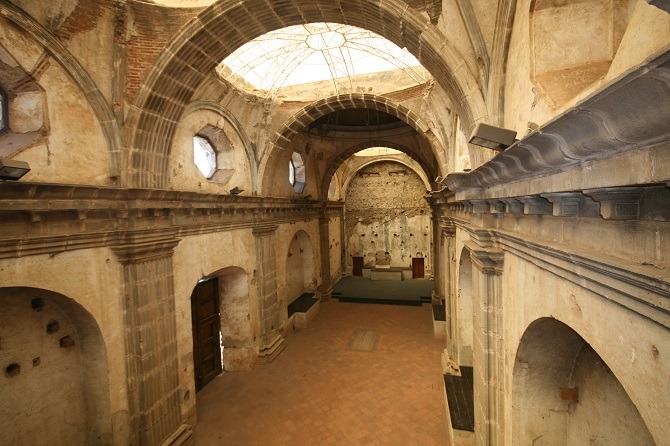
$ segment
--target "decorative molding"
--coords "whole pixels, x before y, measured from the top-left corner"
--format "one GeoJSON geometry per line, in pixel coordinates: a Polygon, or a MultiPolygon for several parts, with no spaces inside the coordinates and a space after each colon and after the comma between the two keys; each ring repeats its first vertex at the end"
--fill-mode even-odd
{"type": "Polygon", "coordinates": [[[512,198],[501,198],[499,199],[505,206],[505,213],[512,214],[522,214],[524,210],[524,205],[519,200],[512,198]]]}
{"type": "MultiPolygon", "coordinates": [[[[489,240],[483,245],[495,247],[502,251],[516,256],[532,263],[538,267],[606,299],[670,330],[670,283],[665,272],[651,265],[645,265],[610,256],[597,254],[592,251],[581,251],[571,246],[568,251],[566,245],[530,237],[526,233],[522,237],[501,229],[483,231],[469,226],[467,222],[459,220],[453,220],[458,229],[466,231],[471,237],[475,234],[485,233],[489,240]]],[[[473,262],[478,261],[486,268],[495,269],[494,260],[485,253],[492,248],[482,248],[480,244],[471,241],[465,243],[470,252],[474,251],[473,262]]]]}
{"type": "Polygon", "coordinates": [[[552,205],[552,216],[572,216],[579,215],[581,198],[580,194],[573,192],[563,192],[561,193],[553,193],[541,194],[542,197],[549,201],[552,205]]]}
{"type": "Polygon", "coordinates": [[[11,258],[109,246],[143,244],[142,237],[166,237],[175,239],[209,233],[269,226],[308,220],[317,220],[322,213],[334,217],[341,216],[344,203],[296,200],[265,197],[204,194],[177,191],[65,185],[18,182],[0,184],[0,258],[11,258]]]}
{"type": "Polygon", "coordinates": [[[467,241],[464,246],[468,249],[472,262],[483,274],[490,275],[502,275],[504,259],[504,251],[501,249],[493,247],[483,247],[472,241],[467,241]]]}
{"type": "Polygon", "coordinates": [[[644,189],[639,187],[625,187],[621,188],[606,188],[587,190],[583,193],[600,203],[600,213],[603,218],[607,220],[631,220],[640,218],[640,204],[644,189]]]}
{"type": "Polygon", "coordinates": [[[496,156],[491,160],[468,173],[455,173],[447,175],[445,182],[449,189],[455,192],[479,189],[563,171],[590,160],[609,157],[617,153],[633,150],[670,140],[670,117],[667,112],[670,106],[670,50],[666,49],[661,55],[614,80],[601,89],[496,156]]]}
{"type": "Polygon", "coordinates": [[[647,2],[651,5],[656,7],[666,12],[670,13],[670,1],[668,0],[647,0],[647,2]]]}
{"type": "Polygon", "coordinates": [[[539,196],[532,195],[517,197],[517,198],[523,205],[523,213],[527,215],[539,215],[550,214],[552,211],[552,206],[550,202],[546,199],[539,196]]]}

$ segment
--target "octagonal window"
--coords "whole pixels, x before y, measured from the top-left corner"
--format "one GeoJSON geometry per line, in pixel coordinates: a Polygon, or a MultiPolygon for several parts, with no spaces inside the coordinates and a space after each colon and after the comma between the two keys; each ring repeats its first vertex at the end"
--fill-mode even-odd
{"type": "Polygon", "coordinates": [[[217,156],[213,146],[207,138],[196,134],[193,138],[194,144],[194,162],[205,178],[209,179],[213,176],[217,169],[217,156]]]}
{"type": "Polygon", "coordinates": [[[294,151],[289,162],[289,181],[293,188],[296,193],[302,193],[304,189],[306,182],[306,178],[304,161],[299,153],[295,152],[294,151]]]}

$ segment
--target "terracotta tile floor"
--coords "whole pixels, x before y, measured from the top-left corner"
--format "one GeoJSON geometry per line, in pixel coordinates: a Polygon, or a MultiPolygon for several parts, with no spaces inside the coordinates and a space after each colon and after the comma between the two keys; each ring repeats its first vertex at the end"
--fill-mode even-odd
{"type": "Polygon", "coordinates": [[[440,361],[444,341],[433,338],[431,305],[416,307],[343,303],[332,301],[321,305],[321,312],[308,328],[294,331],[287,339],[285,351],[271,364],[258,366],[251,372],[226,373],[215,379],[197,395],[196,445],[368,445],[448,445],[443,379],[440,361]],[[377,330],[380,336],[374,352],[351,351],[347,344],[357,329],[377,330]]]}

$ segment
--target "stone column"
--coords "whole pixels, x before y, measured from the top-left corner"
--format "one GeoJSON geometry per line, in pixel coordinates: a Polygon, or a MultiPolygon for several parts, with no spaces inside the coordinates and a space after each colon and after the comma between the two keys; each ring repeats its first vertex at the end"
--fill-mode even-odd
{"type": "Polygon", "coordinates": [[[126,364],[128,389],[131,444],[138,445],[183,445],[193,443],[191,427],[181,422],[180,399],[173,271],[173,249],[178,243],[175,229],[151,229],[129,232],[121,236],[118,243],[113,249],[123,266],[124,308],[124,335],[126,350],[126,364]]]}
{"type": "Polygon", "coordinates": [[[257,286],[259,303],[259,317],[261,328],[261,341],[259,351],[259,361],[266,363],[272,362],[281,352],[285,348],[284,339],[279,332],[279,305],[277,295],[276,266],[275,241],[277,226],[273,225],[263,225],[252,229],[255,237],[257,286]]]}
{"type": "Polygon", "coordinates": [[[320,257],[321,261],[321,275],[320,298],[322,302],[330,300],[332,296],[333,286],[331,281],[330,260],[330,242],[329,225],[330,219],[323,210],[319,218],[320,257]]]}
{"type": "Polygon", "coordinates": [[[484,248],[473,242],[469,242],[465,245],[469,250],[473,265],[474,333],[473,357],[475,420],[475,444],[483,446],[503,445],[503,434],[503,393],[504,378],[503,365],[504,356],[502,340],[502,283],[503,251],[496,248],[484,248]]]}

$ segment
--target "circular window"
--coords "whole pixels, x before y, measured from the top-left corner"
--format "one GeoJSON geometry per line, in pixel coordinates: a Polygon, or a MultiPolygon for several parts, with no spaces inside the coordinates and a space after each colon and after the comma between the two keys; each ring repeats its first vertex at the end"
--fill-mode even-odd
{"type": "Polygon", "coordinates": [[[193,137],[194,143],[194,162],[202,174],[209,180],[217,170],[217,166],[216,153],[212,145],[208,139],[202,136],[197,135],[193,137]]]}

